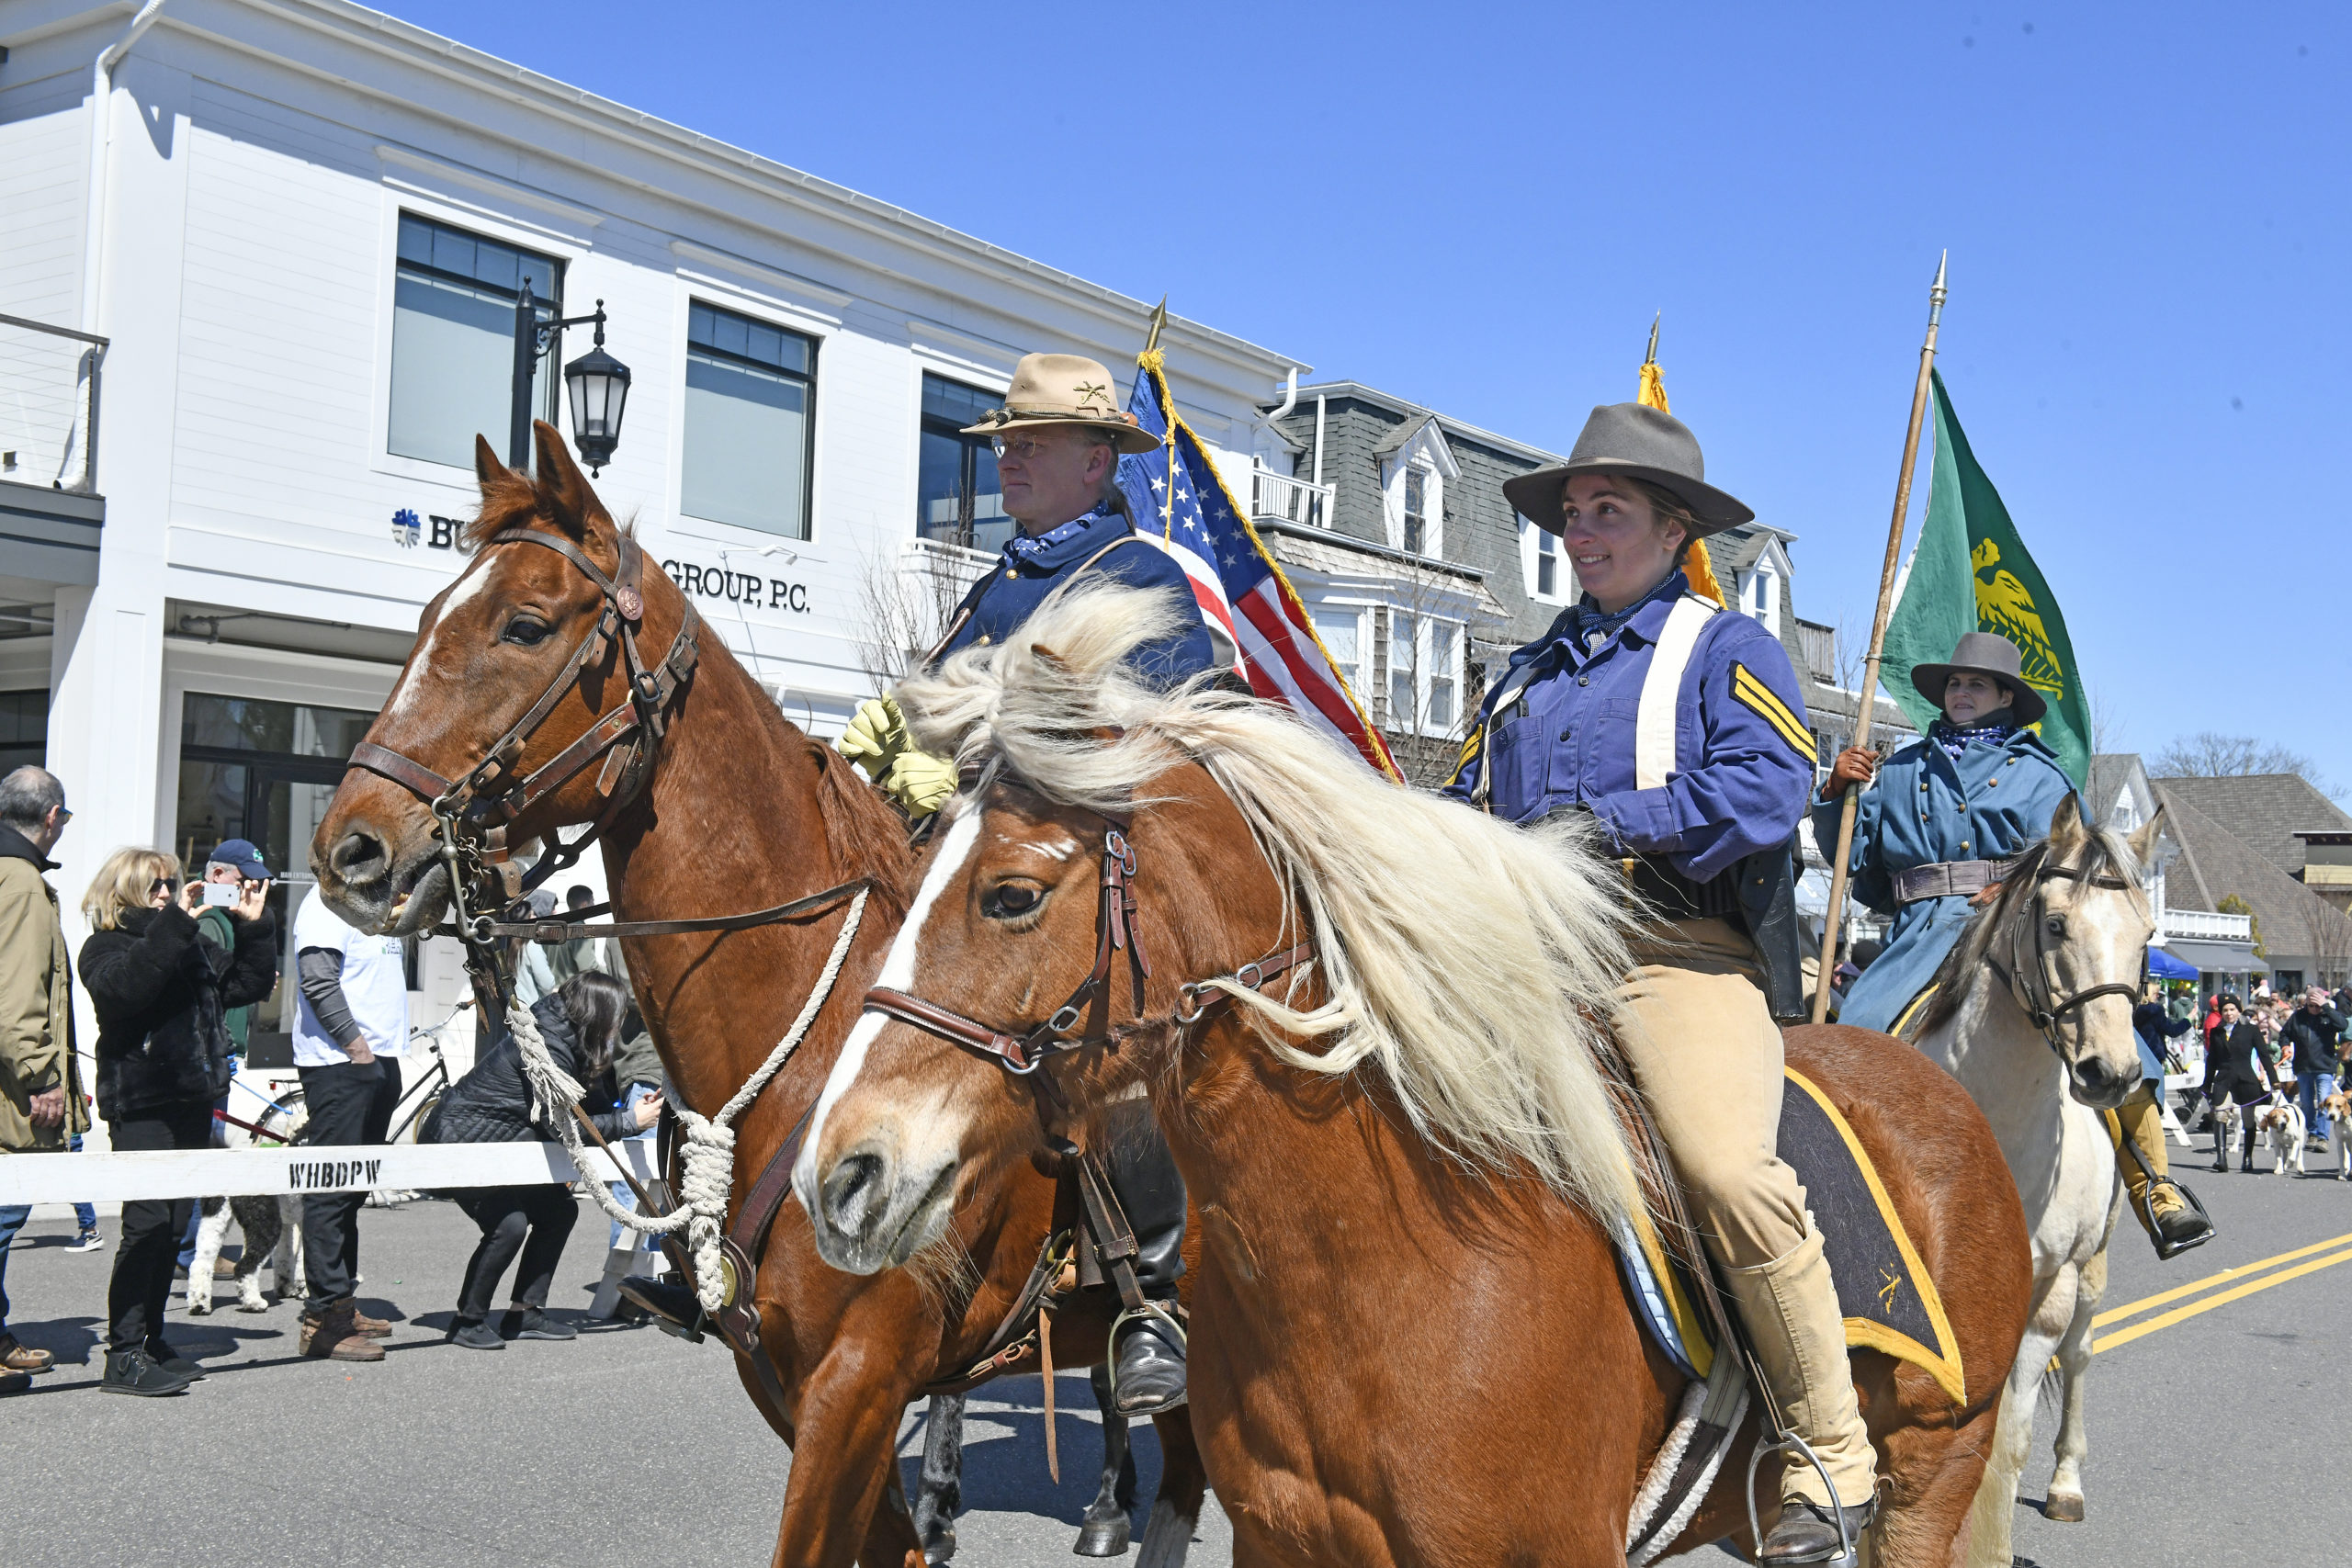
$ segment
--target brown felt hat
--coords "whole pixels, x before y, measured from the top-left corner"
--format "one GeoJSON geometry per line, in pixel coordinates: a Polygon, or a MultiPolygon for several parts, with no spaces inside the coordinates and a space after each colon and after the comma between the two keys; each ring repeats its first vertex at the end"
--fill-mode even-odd
{"type": "Polygon", "coordinates": [[[1951,675],[1963,671],[1986,675],[2007,686],[2013,694],[2011,709],[2016,724],[2029,726],[2045,716],[2046,700],[2027,682],[2021,672],[2021,655],[2014,644],[1997,634],[1979,631],[1962,635],[1946,663],[1915,665],[1911,677],[1917,691],[1940,708],[1951,675]]]}
{"type": "Polygon", "coordinates": [[[1160,442],[1141,429],[1133,415],[1117,405],[1114,380],[1102,364],[1083,356],[1059,354],[1032,354],[1020,359],[1001,407],[991,411],[961,433],[996,437],[1012,430],[1076,424],[1099,429],[1113,437],[1120,454],[1149,452],[1160,442]]]}
{"type": "Polygon", "coordinates": [[[1503,491],[1520,514],[1549,532],[1562,532],[1561,499],[1567,479],[1584,473],[1617,474],[1645,480],[1673,493],[1698,519],[1692,537],[1701,537],[1753,521],[1754,512],[1731,495],[1703,482],[1703,460],[1698,442],[1687,426],[1664,412],[1636,402],[1595,407],[1565,464],[1540,469],[1506,481],[1503,491]]]}

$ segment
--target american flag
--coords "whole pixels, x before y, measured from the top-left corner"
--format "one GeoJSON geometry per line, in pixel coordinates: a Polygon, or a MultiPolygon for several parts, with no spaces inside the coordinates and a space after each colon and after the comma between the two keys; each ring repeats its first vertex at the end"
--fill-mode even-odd
{"type": "Polygon", "coordinates": [[[1337,735],[1383,774],[1400,777],[1387,749],[1316,635],[1304,605],[1256,534],[1194,434],[1173,407],[1157,350],[1143,355],[1128,409],[1141,426],[1163,443],[1149,453],[1122,458],[1119,481],[1139,532],[1169,551],[1187,573],[1205,621],[1238,650],[1236,667],[1260,696],[1284,703],[1310,722],[1337,735]],[[1175,440],[1166,440],[1172,422],[1175,440]]]}

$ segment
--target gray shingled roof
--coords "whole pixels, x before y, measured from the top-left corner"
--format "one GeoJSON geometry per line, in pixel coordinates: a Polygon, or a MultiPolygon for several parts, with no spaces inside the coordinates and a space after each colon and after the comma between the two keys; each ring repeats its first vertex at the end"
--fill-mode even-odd
{"type": "Polygon", "coordinates": [[[2178,786],[2184,784],[2236,783],[2244,780],[2151,780],[2165,815],[2168,833],[2182,852],[2166,874],[2166,904],[2176,908],[2213,910],[2221,898],[2233,895],[2245,900],[2253,912],[2265,947],[2270,955],[2325,958],[2352,953],[2352,920],[2290,876],[2254,846],[2198,807],[2178,786]]]}
{"type": "Polygon", "coordinates": [[[2299,774],[2279,773],[2214,777],[2165,777],[2150,781],[2213,821],[2228,824],[2228,829],[2290,876],[2300,875],[2305,864],[2303,843],[2293,836],[2297,829],[2352,829],[2352,818],[2299,774]]]}
{"type": "Polygon", "coordinates": [[[2091,760],[2087,785],[2084,793],[2094,821],[2106,821],[2113,805],[2129,783],[2132,768],[2140,760],[2137,753],[2094,754],[2091,760]]]}

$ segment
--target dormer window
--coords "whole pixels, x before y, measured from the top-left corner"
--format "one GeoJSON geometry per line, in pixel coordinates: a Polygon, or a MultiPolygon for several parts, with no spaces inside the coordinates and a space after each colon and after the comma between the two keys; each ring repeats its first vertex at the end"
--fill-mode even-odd
{"type": "Polygon", "coordinates": [[[1539,527],[1535,530],[1536,537],[1535,592],[1540,598],[1557,598],[1559,592],[1559,560],[1558,537],[1549,531],[1539,527]]]}
{"type": "Polygon", "coordinates": [[[1404,476],[1404,506],[1402,547],[1407,553],[1418,555],[1425,553],[1428,477],[1422,468],[1414,467],[1408,468],[1404,476]]]}

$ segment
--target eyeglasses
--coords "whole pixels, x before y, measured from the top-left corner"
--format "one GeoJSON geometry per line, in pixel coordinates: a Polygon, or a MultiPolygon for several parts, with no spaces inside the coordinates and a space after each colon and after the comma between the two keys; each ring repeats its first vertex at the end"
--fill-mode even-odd
{"type": "Polygon", "coordinates": [[[176,890],[177,884],[175,879],[168,877],[157,877],[151,886],[150,897],[159,892],[169,893],[176,890]]]}
{"type": "Polygon", "coordinates": [[[990,444],[1000,460],[1011,457],[1024,462],[1034,460],[1041,452],[1051,449],[1052,443],[1033,438],[993,437],[990,444]]]}

